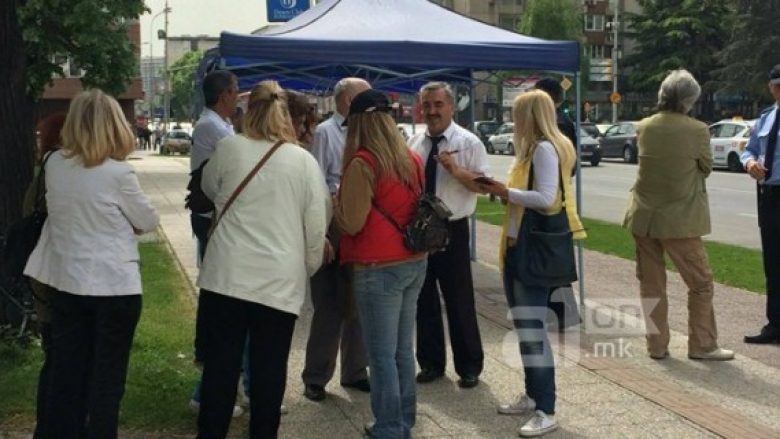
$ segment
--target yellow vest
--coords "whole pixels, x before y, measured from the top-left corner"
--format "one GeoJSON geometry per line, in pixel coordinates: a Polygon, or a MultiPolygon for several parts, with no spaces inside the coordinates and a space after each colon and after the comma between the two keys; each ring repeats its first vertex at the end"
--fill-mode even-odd
{"type": "MultiPolygon", "coordinates": [[[[573,239],[580,240],[586,238],[586,233],[577,213],[576,198],[572,187],[571,170],[574,164],[574,160],[561,152],[558,145],[553,144],[559,159],[559,171],[562,178],[565,193],[566,211],[570,229],[573,233],[573,239]]],[[[522,190],[527,190],[531,163],[536,148],[532,148],[524,159],[516,159],[516,163],[511,169],[507,187],[522,190]]],[[[521,220],[517,222],[519,227],[523,217],[524,207],[516,205],[508,204],[505,212],[499,249],[499,267],[503,272],[504,264],[504,257],[506,250],[506,241],[510,212],[521,220]]],[[[550,208],[539,212],[547,215],[552,215],[560,212],[562,205],[561,188],[559,188],[556,198],[550,208]]]]}

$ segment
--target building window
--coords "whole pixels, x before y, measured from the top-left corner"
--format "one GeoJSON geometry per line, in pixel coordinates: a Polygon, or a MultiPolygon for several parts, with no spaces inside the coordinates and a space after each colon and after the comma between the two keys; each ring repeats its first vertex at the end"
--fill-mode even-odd
{"type": "Polygon", "coordinates": [[[517,31],[521,17],[519,15],[511,14],[499,14],[499,19],[498,26],[501,28],[513,31],[517,31]]]}
{"type": "Polygon", "coordinates": [[[585,31],[603,31],[605,22],[605,15],[584,15],[585,25],[585,31]]]}
{"type": "Polygon", "coordinates": [[[611,58],[611,47],[602,45],[586,45],[586,53],[589,58],[606,59],[611,58]]]}

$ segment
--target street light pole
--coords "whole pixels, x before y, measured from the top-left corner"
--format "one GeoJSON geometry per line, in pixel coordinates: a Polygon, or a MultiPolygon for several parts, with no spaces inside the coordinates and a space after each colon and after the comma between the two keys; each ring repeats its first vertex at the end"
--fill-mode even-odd
{"type": "MultiPolygon", "coordinates": [[[[613,96],[616,96],[618,92],[618,39],[620,22],[619,21],[619,0],[614,0],[614,16],[612,24],[613,38],[612,63],[613,96]]],[[[617,123],[618,117],[618,105],[617,100],[613,99],[612,102],[612,123],[617,123]]]]}
{"type": "Polygon", "coordinates": [[[154,59],[153,46],[154,36],[153,38],[154,30],[154,20],[167,11],[163,10],[154,15],[151,20],[150,26],[150,30],[149,47],[150,47],[149,70],[151,72],[150,79],[151,93],[149,105],[150,113],[150,120],[154,120],[154,102],[157,91],[156,86],[156,77],[157,73],[154,68],[154,64],[153,59],[154,59]]]}
{"type": "Polygon", "coordinates": [[[168,127],[169,121],[169,103],[170,99],[169,92],[169,83],[168,60],[168,23],[169,25],[168,14],[170,11],[168,4],[168,0],[166,0],[164,11],[165,15],[164,54],[164,127],[166,133],[170,127],[168,127]]]}

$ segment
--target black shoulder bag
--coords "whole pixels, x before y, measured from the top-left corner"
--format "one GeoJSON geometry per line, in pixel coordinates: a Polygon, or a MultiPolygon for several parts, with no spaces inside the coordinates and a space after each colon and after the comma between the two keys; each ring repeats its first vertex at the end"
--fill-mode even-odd
{"type": "MultiPolygon", "coordinates": [[[[551,288],[570,284],[578,279],[577,274],[574,253],[573,235],[569,225],[565,202],[565,191],[559,165],[558,170],[562,204],[561,212],[551,215],[545,215],[535,210],[526,208],[524,212],[515,247],[515,277],[524,284],[531,286],[551,288]]],[[[528,187],[530,191],[533,185],[534,171],[533,164],[531,164],[528,187]]]]}
{"type": "Polygon", "coordinates": [[[45,166],[53,151],[44,158],[34,184],[36,185],[33,211],[28,215],[10,225],[5,234],[5,243],[2,249],[2,276],[8,280],[18,280],[22,278],[24,269],[31,254],[39,241],[43,226],[47,218],[45,176],[45,166]]]}
{"type": "Polygon", "coordinates": [[[187,186],[189,192],[185,198],[185,208],[190,210],[194,213],[203,214],[214,211],[215,207],[214,203],[206,196],[201,187],[203,169],[209,160],[205,160],[199,167],[190,173],[190,180],[187,186]]]}

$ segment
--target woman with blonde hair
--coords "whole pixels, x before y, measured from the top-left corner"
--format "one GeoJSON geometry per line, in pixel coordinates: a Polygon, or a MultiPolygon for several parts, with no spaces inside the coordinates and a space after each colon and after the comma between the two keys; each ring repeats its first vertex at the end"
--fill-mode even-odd
{"type": "Polygon", "coordinates": [[[133,169],[125,160],[135,147],[132,132],[117,101],[99,90],[94,89],[81,93],[73,99],[61,133],[62,148],[52,153],[45,165],[46,203],[48,214],[40,239],[25,268],[25,274],[55,290],[51,296],[51,374],[46,418],[41,437],[74,438],[89,437],[112,438],[117,436],[118,412],[124,389],[131,346],[142,305],[142,290],[136,234],[153,231],[158,225],[159,217],[142,191],[133,169]]]}
{"type": "Polygon", "coordinates": [[[198,422],[199,438],[225,438],[228,432],[245,343],[248,336],[250,380],[250,437],[276,438],[280,420],[280,408],[285,390],[288,358],[295,322],[303,304],[308,279],[321,265],[330,205],[330,198],[317,162],[309,152],[299,147],[289,114],[286,94],[275,81],[264,81],[252,88],[243,122],[243,134],[222,139],[203,172],[202,190],[215,203],[216,211],[209,241],[198,280],[201,298],[204,366],[201,400],[198,422]]]}
{"type": "Polygon", "coordinates": [[[513,103],[513,119],[515,123],[514,143],[516,147],[516,157],[510,169],[507,186],[495,181],[480,185],[484,191],[501,197],[508,205],[502,233],[500,260],[503,264],[504,281],[507,298],[519,340],[519,346],[525,374],[525,392],[512,402],[497,407],[500,414],[517,415],[533,412],[533,416],[521,427],[519,434],[523,437],[539,436],[556,429],[558,425],[555,419],[555,373],[553,356],[545,327],[549,287],[541,286],[539,280],[526,278],[518,271],[515,253],[518,247],[526,245],[519,233],[523,221],[527,221],[526,208],[547,216],[563,214],[574,239],[583,239],[585,234],[577,214],[571,178],[576,159],[572,144],[559,130],[556,123],[555,106],[548,94],[540,90],[533,90],[518,96],[513,103]]]}
{"type": "Polygon", "coordinates": [[[342,264],[353,264],[353,284],[370,365],[371,405],[376,422],[365,429],[372,438],[409,438],[416,419],[415,364],[413,348],[413,336],[418,296],[424,280],[427,261],[425,253],[414,253],[405,247],[402,231],[410,222],[423,189],[423,173],[421,159],[408,149],[389,112],[391,108],[387,97],[379,91],[370,89],[357,94],[350,103],[343,175],[338,195],[337,220],[343,232],[340,243],[342,264]]]}

